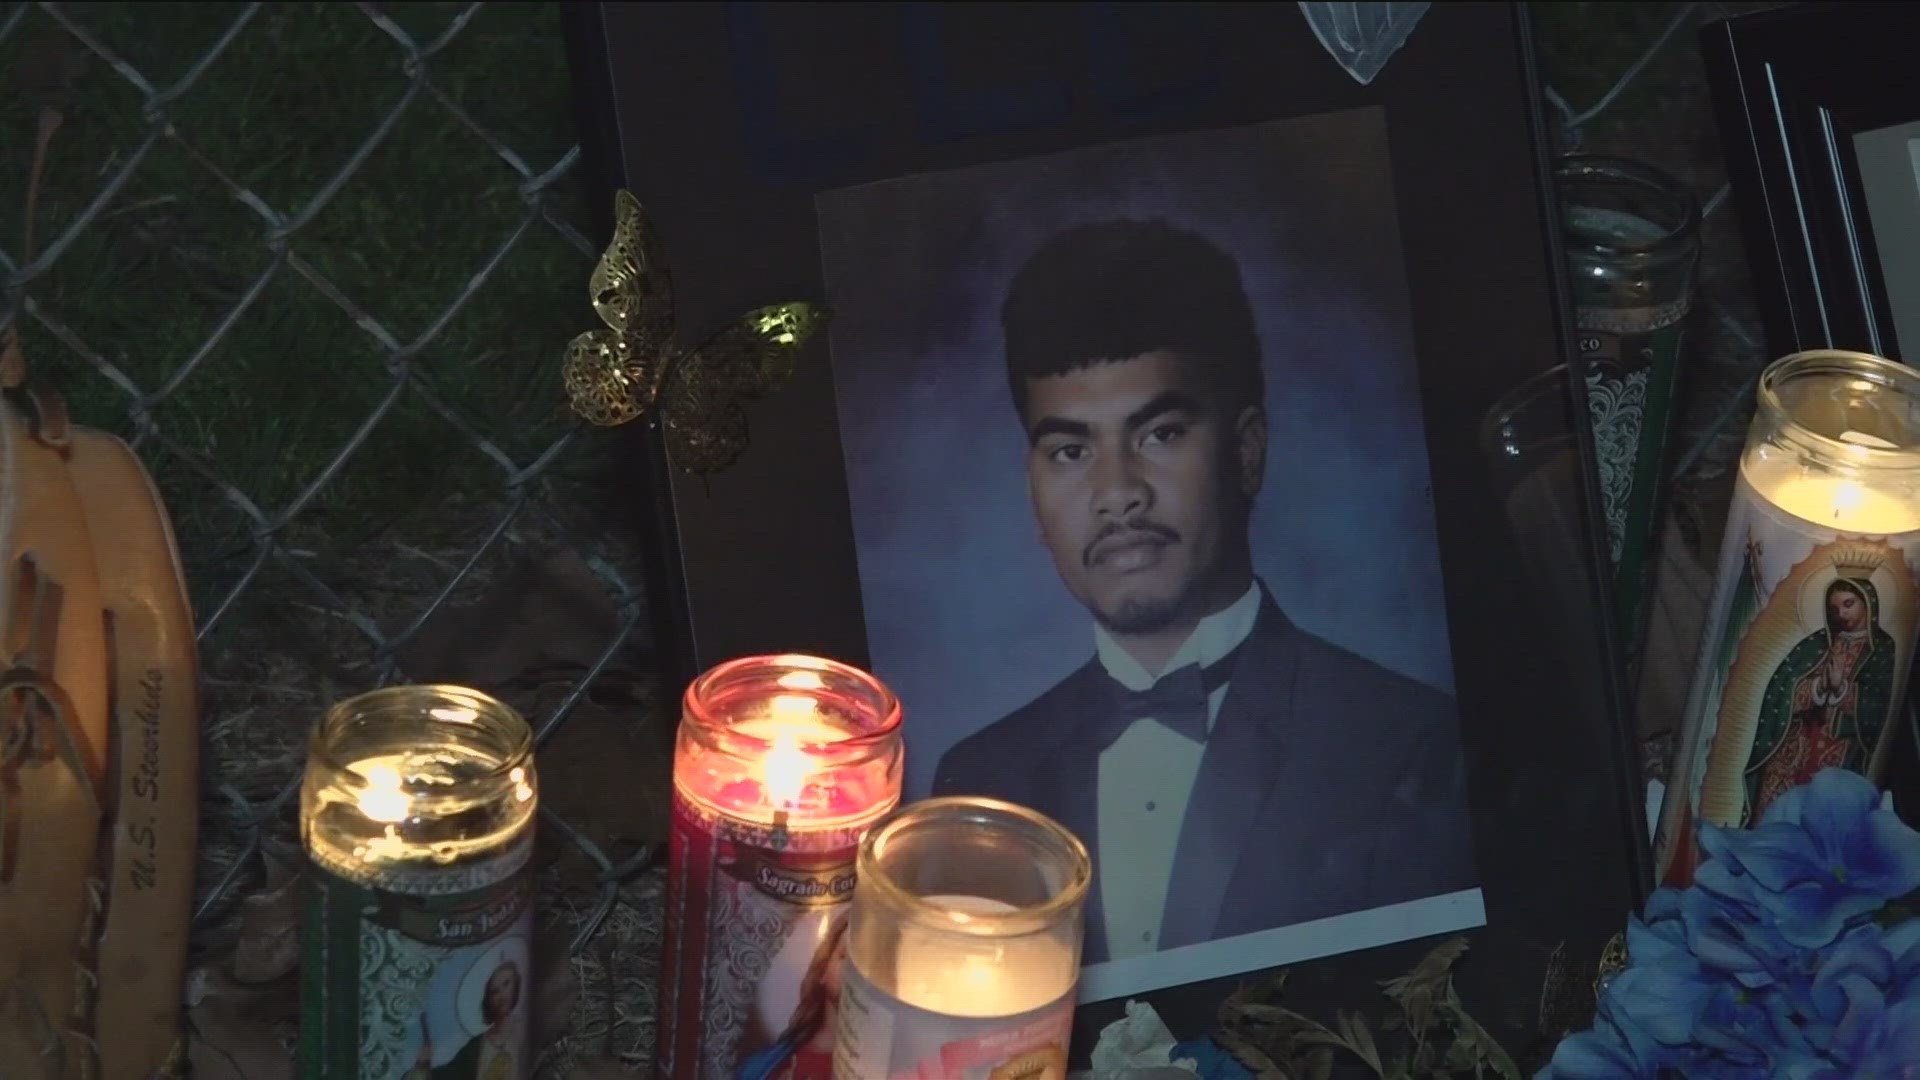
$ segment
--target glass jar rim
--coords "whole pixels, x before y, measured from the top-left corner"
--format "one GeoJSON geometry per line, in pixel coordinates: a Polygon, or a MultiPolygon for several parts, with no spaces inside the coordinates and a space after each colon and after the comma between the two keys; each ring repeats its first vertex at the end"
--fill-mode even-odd
{"type": "Polygon", "coordinates": [[[1801,446],[1858,467],[1904,469],[1920,468],[1920,443],[1896,447],[1879,447],[1847,440],[1815,430],[1793,417],[1780,391],[1784,385],[1796,379],[1821,375],[1840,376],[1864,380],[1900,393],[1920,409],[1920,372],[1903,364],[1865,352],[1833,349],[1816,349],[1797,352],[1774,361],[1761,373],[1755,391],[1758,414],[1778,427],[1785,437],[1801,446]]]}
{"type": "MultiPolygon", "coordinates": [[[[869,672],[840,661],[798,653],[787,653],[742,657],[717,664],[694,679],[683,694],[683,716],[730,752],[754,755],[774,748],[775,740],[740,731],[728,718],[711,707],[708,698],[719,687],[757,669],[812,675],[817,679],[832,678],[855,686],[871,699],[874,724],[866,730],[843,732],[839,736],[805,744],[823,748],[836,757],[862,752],[893,740],[898,735],[903,716],[902,704],[890,688],[869,672]]],[[[827,688],[823,680],[812,685],[798,684],[787,688],[790,693],[804,696],[827,688]]]]}
{"type": "Polygon", "coordinates": [[[1570,387],[1571,372],[1568,364],[1563,362],[1533,374],[1500,395],[1488,409],[1480,423],[1480,437],[1484,446],[1499,441],[1503,432],[1508,429],[1548,393],[1555,392],[1569,422],[1554,440],[1538,440],[1535,445],[1563,440],[1570,441],[1578,437],[1572,421],[1573,414],[1570,387]]]}
{"type": "Polygon", "coordinates": [[[872,888],[922,926],[965,936],[1007,938],[1042,932],[1052,927],[1064,913],[1083,904],[1092,881],[1091,858],[1083,841],[1054,819],[1028,807],[998,799],[970,796],[941,796],[908,803],[869,830],[861,843],[857,858],[857,890],[872,888]],[[957,913],[908,890],[879,869],[884,848],[895,835],[930,816],[971,808],[975,824],[986,825],[1016,821],[1056,843],[1071,866],[1062,889],[1042,902],[995,913],[957,913]]]}
{"type": "MultiPolygon", "coordinates": [[[[330,736],[338,734],[350,720],[376,713],[424,712],[434,724],[445,725],[452,731],[455,724],[471,722],[433,715],[431,709],[396,708],[408,698],[431,697],[455,708],[464,708],[497,721],[506,729],[507,746],[499,761],[471,775],[471,782],[482,782],[512,779],[513,770],[526,768],[532,758],[535,740],[531,726],[513,707],[481,691],[453,684],[409,684],[384,687],[345,698],[330,706],[311,736],[310,755],[334,774],[331,782],[354,792],[371,787],[371,781],[351,768],[336,752],[330,736]]],[[[435,793],[414,793],[416,800],[432,801],[435,793]]]]}
{"type": "MultiPolygon", "coordinates": [[[[1698,234],[1702,219],[1701,205],[1693,193],[1674,176],[1658,167],[1637,160],[1593,154],[1574,153],[1561,155],[1554,164],[1554,180],[1560,186],[1591,180],[1629,181],[1667,201],[1673,222],[1651,221],[1662,228],[1661,235],[1644,239],[1616,237],[1601,241],[1582,241],[1580,245],[1626,257],[1652,257],[1670,249],[1683,256],[1689,240],[1698,234]]],[[[1578,201],[1561,192],[1562,221],[1578,201]]],[[[1561,231],[1564,239],[1568,229],[1563,223],[1561,231]]]]}

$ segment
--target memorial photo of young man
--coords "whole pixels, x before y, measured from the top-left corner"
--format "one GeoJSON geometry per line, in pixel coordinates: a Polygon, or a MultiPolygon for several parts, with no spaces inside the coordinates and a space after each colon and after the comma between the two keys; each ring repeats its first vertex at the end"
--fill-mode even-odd
{"type": "MultiPolygon", "coordinates": [[[[1072,227],[1046,242],[1016,274],[1002,309],[1009,388],[1028,447],[1025,477],[1039,534],[1065,587],[1090,615],[1094,657],[1041,696],[950,748],[937,768],[933,794],[992,795],[1034,807],[1063,821],[1087,842],[1097,863],[1085,959],[1090,964],[1453,891],[1474,884],[1455,706],[1448,696],[1293,626],[1251,568],[1249,513],[1269,481],[1262,350],[1235,262],[1203,237],[1157,220],[1120,220],[1072,227]],[[1317,842],[1309,866],[1271,857],[1274,838],[1304,831],[1317,842]]],[[[1284,465],[1271,480],[1284,500],[1284,465]]]]}
{"type": "Polygon", "coordinates": [[[816,196],[835,406],[871,666],[907,708],[906,798],[972,794],[1012,800],[1054,817],[1087,843],[1095,874],[1087,901],[1083,992],[1106,998],[1483,925],[1421,387],[1384,113],[1357,109],[1237,127],[1154,136],[878,181],[816,196]]]}

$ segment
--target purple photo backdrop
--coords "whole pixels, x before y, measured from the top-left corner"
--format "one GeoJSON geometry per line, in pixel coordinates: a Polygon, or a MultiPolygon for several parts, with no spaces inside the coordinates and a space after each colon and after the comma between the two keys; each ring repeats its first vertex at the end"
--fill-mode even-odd
{"type": "Polygon", "coordinates": [[[860,186],[820,195],[817,206],[832,325],[832,360],[872,667],[906,703],[909,799],[926,795],[938,759],[952,743],[1029,701],[1093,655],[1091,618],[1063,588],[1039,539],[1025,491],[1023,435],[1008,392],[998,317],[1004,290],[1024,259],[1053,233],[1077,223],[1125,217],[1164,219],[1201,233],[1238,260],[1263,346],[1271,427],[1266,480],[1252,524],[1255,566],[1288,616],[1305,629],[1449,693],[1453,689],[1424,431],[1389,166],[1387,131],[1379,109],[1363,109],[1225,130],[1160,137],[860,186]]]}

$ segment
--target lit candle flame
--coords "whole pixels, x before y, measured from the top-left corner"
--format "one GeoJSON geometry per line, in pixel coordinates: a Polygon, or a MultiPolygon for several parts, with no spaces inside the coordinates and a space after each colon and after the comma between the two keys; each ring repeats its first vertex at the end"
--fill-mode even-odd
{"type": "Polygon", "coordinates": [[[969,954],[964,957],[960,967],[960,980],[966,988],[964,992],[977,995],[999,990],[1004,978],[999,966],[991,959],[979,955],[969,954]]]}
{"type": "Polygon", "coordinates": [[[354,765],[354,771],[361,772],[368,786],[357,795],[357,804],[361,813],[371,821],[390,823],[404,822],[410,814],[411,802],[404,789],[399,771],[387,764],[354,765]]]}
{"type": "Polygon", "coordinates": [[[1834,489],[1832,501],[1833,515],[1836,520],[1844,516],[1859,511],[1865,501],[1865,494],[1859,484],[1851,481],[1846,481],[1838,484],[1834,489]]]}
{"type": "Polygon", "coordinates": [[[774,729],[769,737],[770,746],[762,762],[762,779],[766,800],[773,806],[787,808],[795,806],[815,769],[814,757],[802,748],[801,735],[819,729],[814,700],[806,695],[777,695],[769,702],[774,729]]]}
{"type": "Polygon", "coordinates": [[[813,758],[803,750],[796,734],[783,731],[772,738],[770,747],[763,761],[763,785],[768,802],[774,806],[791,807],[797,803],[814,769],[813,758]]]}
{"type": "Polygon", "coordinates": [[[776,681],[783,688],[796,691],[819,690],[824,689],[825,681],[818,672],[807,670],[792,670],[781,674],[776,681]]]}

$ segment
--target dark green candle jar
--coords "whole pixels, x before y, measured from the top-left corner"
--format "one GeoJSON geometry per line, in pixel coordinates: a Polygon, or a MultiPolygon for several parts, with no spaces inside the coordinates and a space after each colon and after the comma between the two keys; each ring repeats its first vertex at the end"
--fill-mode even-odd
{"type": "Polygon", "coordinates": [[[1629,671],[1636,670],[1650,610],[1660,514],[1685,328],[1692,306],[1700,248],[1700,208],[1692,193],[1662,171],[1634,161],[1574,154],[1560,159],[1556,172],[1578,347],[1583,359],[1610,558],[1613,567],[1612,608],[1629,671]]]}

